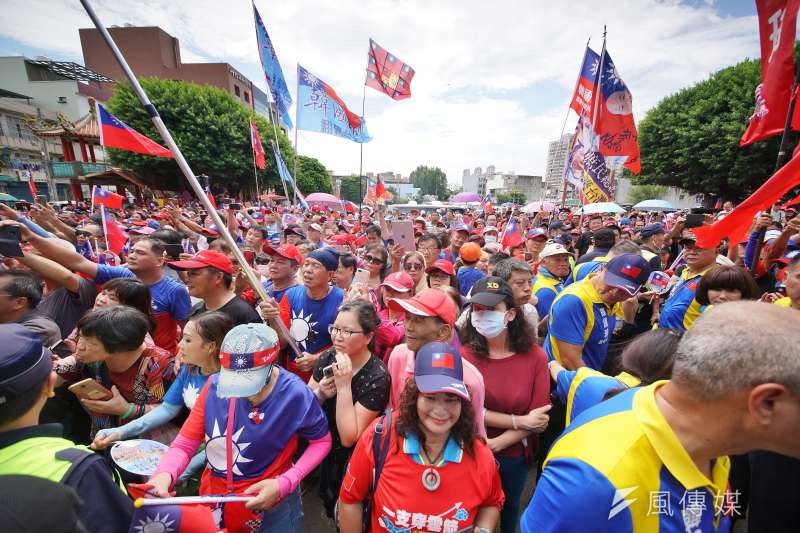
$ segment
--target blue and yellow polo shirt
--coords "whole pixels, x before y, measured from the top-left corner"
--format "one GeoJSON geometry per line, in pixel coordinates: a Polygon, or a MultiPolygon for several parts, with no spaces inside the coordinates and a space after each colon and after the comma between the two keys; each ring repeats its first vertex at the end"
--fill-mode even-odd
{"type": "Polygon", "coordinates": [[[604,365],[608,347],[617,319],[615,315],[621,312],[619,303],[611,307],[603,302],[591,280],[595,273],[581,281],[573,284],[561,292],[553,303],[548,322],[548,331],[544,343],[544,348],[549,360],[561,362],[556,339],[566,343],[583,346],[582,358],[586,366],[598,371],[604,365]]]}
{"type": "Polygon", "coordinates": [[[544,266],[540,266],[532,288],[532,293],[536,296],[537,302],[535,305],[540,319],[547,316],[556,297],[562,291],[564,287],[561,279],[553,276],[544,266]]]}
{"type": "Polygon", "coordinates": [[[634,533],[686,532],[698,533],[725,532],[730,530],[730,517],[736,506],[728,491],[729,457],[722,456],[713,462],[711,480],[700,471],[682,445],[656,405],[655,391],[666,382],[659,382],[649,386],[626,391],[586,411],[576,418],[551,448],[530,504],[522,516],[520,526],[523,533],[629,532],[634,533]]]}
{"type": "Polygon", "coordinates": [[[575,267],[565,281],[564,286],[566,287],[574,283],[584,279],[591,273],[599,271],[601,266],[610,261],[611,257],[606,256],[602,256],[594,259],[594,260],[579,264],[575,267]]]}
{"type": "Polygon", "coordinates": [[[660,312],[658,325],[662,328],[670,328],[682,331],[687,330],[706,309],[698,302],[694,298],[699,281],[708,270],[708,268],[700,273],[690,276],[687,268],[682,272],[680,279],[669,298],[665,302],[660,312]]]}
{"type": "Polygon", "coordinates": [[[572,420],[587,409],[600,403],[608,392],[618,389],[637,386],[639,382],[638,378],[624,372],[616,377],[612,377],[587,367],[582,367],[575,371],[563,370],[557,375],[556,384],[556,395],[566,407],[566,423],[568,427],[572,420]]]}

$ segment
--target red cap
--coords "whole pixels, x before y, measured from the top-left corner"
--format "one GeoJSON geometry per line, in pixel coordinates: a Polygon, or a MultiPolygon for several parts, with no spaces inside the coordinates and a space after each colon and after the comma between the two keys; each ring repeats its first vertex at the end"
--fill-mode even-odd
{"type": "Polygon", "coordinates": [[[226,255],[221,252],[212,250],[203,250],[195,254],[191,259],[184,261],[176,261],[167,263],[172,268],[178,270],[186,270],[212,267],[229,274],[233,273],[232,261],[226,255]]]}
{"type": "Polygon", "coordinates": [[[414,288],[414,283],[411,277],[406,272],[395,272],[387,276],[381,284],[381,286],[387,286],[396,291],[406,293],[414,288]]]}
{"type": "Polygon", "coordinates": [[[299,264],[303,263],[302,255],[297,247],[291,244],[286,244],[282,245],[276,249],[271,247],[269,244],[264,244],[263,248],[264,252],[271,256],[276,255],[292,260],[293,260],[299,264]]]}
{"type": "Polygon", "coordinates": [[[331,243],[337,245],[349,245],[353,243],[356,239],[354,235],[348,234],[336,234],[338,235],[333,235],[327,240],[331,243]]]}
{"type": "Polygon", "coordinates": [[[436,259],[426,270],[427,273],[431,273],[432,271],[437,270],[441,271],[451,276],[455,275],[455,272],[453,264],[450,261],[442,259],[436,259]]]}
{"type": "Polygon", "coordinates": [[[438,317],[453,327],[455,323],[456,315],[456,306],[452,299],[443,291],[428,288],[422,291],[417,295],[409,299],[389,299],[388,304],[389,308],[400,311],[400,310],[408,312],[418,316],[431,317],[438,317]]]}

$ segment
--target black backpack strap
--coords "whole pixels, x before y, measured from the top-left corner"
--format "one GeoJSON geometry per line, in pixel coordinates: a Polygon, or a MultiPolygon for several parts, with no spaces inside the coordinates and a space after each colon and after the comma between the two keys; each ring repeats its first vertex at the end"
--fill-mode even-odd
{"type": "Polygon", "coordinates": [[[55,458],[64,461],[69,461],[71,465],[61,478],[60,483],[69,486],[75,486],[80,478],[77,474],[84,470],[90,466],[93,458],[103,460],[100,456],[90,451],[84,450],[77,448],[66,448],[55,453],[55,458]]]}
{"type": "Polygon", "coordinates": [[[371,493],[374,493],[376,487],[389,450],[389,444],[391,432],[392,409],[387,409],[384,415],[375,428],[375,432],[372,445],[373,459],[375,466],[371,493]]]}

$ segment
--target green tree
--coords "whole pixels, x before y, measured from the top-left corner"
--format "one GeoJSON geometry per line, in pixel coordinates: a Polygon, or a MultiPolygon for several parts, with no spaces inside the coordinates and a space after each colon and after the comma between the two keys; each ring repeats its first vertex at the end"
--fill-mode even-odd
{"type": "Polygon", "coordinates": [[[433,195],[438,199],[443,201],[448,199],[450,195],[447,185],[446,174],[439,168],[419,165],[410,175],[410,179],[413,186],[419,188],[418,199],[426,195],[433,195]]]}
{"type": "Polygon", "coordinates": [[[667,187],[649,184],[637,184],[632,186],[628,195],[628,203],[632,204],[636,204],[642,201],[652,199],[662,199],[662,197],[667,191],[667,187]]]}
{"type": "Polygon", "coordinates": [[[513,203],[521,205],[526,205],[526,195],[519,191],[513,190],[511,191],[497,194],[495,199],[498,205],[505,203],[513,203]]]}
{"type": "Polygon", "coordinates": [[[638,183],[681,187],[691,193],[707,193],[732,198],[743,197],[759,186],[773,173],[780,140],[780,135],[742,148],[738,143],[746,128],[754,107],[754,90],[761,80],[760,61],[748,60],[717,72],[708,79],[665,98],[649,111],[638,127],[642,164],[641,175],[632,179],[638,183]]]}
{"type": "Polygon", "coordinates": [[[301,155],[298,158],[298,175],[297,179],[298,185],[301,191],[305,195],[317,192],[332,193],[333,189],[330,175],[324,166],[317,159],[301,155]]]}
{"type": "Polygon", "coordinates": [[[354,203],[359,204],[362,200],[364,195],[366,195],[366,180],[364,180],[360,186],[359,181],[359,177],[354,175],[342,177],[340,190],[342,199],[354,202],[354,203]]]}
{"type": "MultiPolygon", "coordinates": [[[[271,146],[277,133],[279,149],[290,171],[293,167],[295,154],[290,141],[279,127],[276,132],[268,121],[242,105],[228,93],[218,88],[179,81],[144,78],[139,80],[196,175],[207,174],[214,191],[225,189],[234,194],[240,190],[252,198],[255,188],[253,157],[250,141],[249,120],[255,121],[266,153],[267,166],[265,170],[257,169],[260,189],[272,188],[283,192],[271,146]]],[[[181,190],[185,187],[182,174],[172,159],[148,156],[122,150],[108,149],[112,165],[130,169],[139,174],[158,179],[165,189],[181,190]]],[[[136,130],[163,145],[162,140],[129,85],[120,81],[108,103],[109,111],[136,130]]],[[[302,192],[306,194],[317,191],[330,191],[330,180],[323,166],[315,159],[301,157],[298,161],[298,180],[302,192]]]]}

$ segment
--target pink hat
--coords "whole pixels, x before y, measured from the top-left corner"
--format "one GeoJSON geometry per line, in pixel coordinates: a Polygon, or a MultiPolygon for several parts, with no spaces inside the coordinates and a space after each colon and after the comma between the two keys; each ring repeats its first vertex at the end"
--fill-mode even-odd
{"type": "Polygon", "coordinates": [[[381,284],[381,286],[386,286],[398,292],[402,292],[403,293],[411,291],[414,287],[414,283],[411,277],[405,272],[395,272],[387,276],[381,284]]]}

